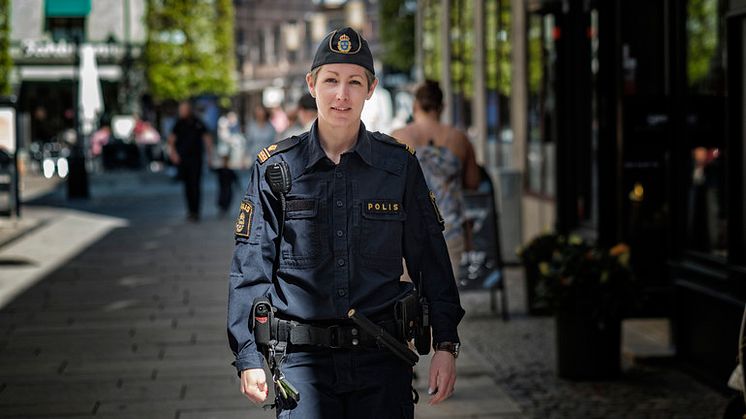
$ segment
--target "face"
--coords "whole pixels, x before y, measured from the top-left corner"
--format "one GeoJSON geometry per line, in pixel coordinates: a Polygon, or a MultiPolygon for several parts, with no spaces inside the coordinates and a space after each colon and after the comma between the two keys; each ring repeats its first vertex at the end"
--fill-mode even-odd
{"type": "Polygon", "coordinates": [[[189,103],[185,102],[179,103],[179,107],[178,112],[180,117],[185,118],[189,116],[191,112],[191,108],[189,103]]]}
{"type": "Polygon", "coordinates": [[[263,107],[259,106],[255,106],[254,109],[254,116],[255,120],[263,122],[266,120],[266,115],[263,107]]]}
{"type": "Polygon", "coordinates": [[[335,127],[348,127],[359,122],[365,100],[370,99],[377,84],[376,79],[368,89],[368,84],[363,67],[353,64],[328,64],[321,67],[315,82],[309,73],[306,78],[309,90],[316,99],[318,110],[318,118],[320,123],[325,123],[335,127]]]}

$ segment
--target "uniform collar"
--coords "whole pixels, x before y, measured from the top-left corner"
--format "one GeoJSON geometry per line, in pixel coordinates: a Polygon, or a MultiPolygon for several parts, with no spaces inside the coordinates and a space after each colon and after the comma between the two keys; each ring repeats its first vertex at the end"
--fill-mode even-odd
{"type": "MultiPolygon", "coordinates": [[[[307,153],[308,159],[304,170],[307,170],[316,164],[321,160],[326,157],[326,154],[320,145],[318,134],[318,119],[313,124],[309,133],[307,153]]],[[[371,139],[364,125],[361,120],[357,142],[351,151],[357,153],[366,164],[373,166],[371,146],[371,139]]]]}

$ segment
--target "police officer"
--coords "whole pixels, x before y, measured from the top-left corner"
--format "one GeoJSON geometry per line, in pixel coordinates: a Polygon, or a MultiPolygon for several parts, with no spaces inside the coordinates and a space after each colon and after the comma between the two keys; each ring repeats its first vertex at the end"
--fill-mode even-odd
{"type": "Polygon", "coordinates": [[[228,321],[229,343],[236,357],[234,364],[241,377],[241,391],[256,404],[264,401],[268,392],[268,382],[252,331],[247,324],[255,297],[268,297],[280,317],[305,331],[293,334],[281,363],[283,376],[302,394],[295,409],[278,408],[278,417],[323,418],[413,418],[412,368],[349,324],[347,313],[352,307],[395,334],[395,328],[389,327],[395,302],[411,291],[412,283],[400,283],[403,257],[412,278],[422,277],[422,291],[429,301],[434,351],[431,361],[429,379],[430,404],[439,403],[451,395],[456,378],[455,363],[459,346],[457,327],[463,315],[442,231],[443,222],[412,150],[381,133],[367,131],[359,118],[365,101],[370,98],[377,84],[372,57],[366,41],[351,27],[332,32],[320,43],[306,82],[318,105],[318,118],[309,131],[267,147],[259,153],[234,231],[236,240],[230,278],[228,321]],[[265,177],[268,166],[283,162],[288,166],[291,185],[284,205],[265,177]]]}

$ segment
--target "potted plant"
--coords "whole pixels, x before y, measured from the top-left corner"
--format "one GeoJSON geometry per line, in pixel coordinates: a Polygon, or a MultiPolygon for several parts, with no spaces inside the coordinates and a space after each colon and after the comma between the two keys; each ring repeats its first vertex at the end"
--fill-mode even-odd
{"type": "Polygon", "coordinates": [[[564,245],[565,237],[552,232],[548,232],[535,237],[525,245],[519,248],[516,252],[524,268],[525,276],[525,289],[527,309],[529,315],[550,315],[554,312],[547,299],[544,295],[546,293],[543,275],[549,274],[549,265],[557,251],[564,245]]]}
{"type": "Polygon", "coordinates": [[[617,377],[620,371],[621,323],[625,307],[631,302],[632,276],[629,266],[630,251],[627,245],[619,244],[609,249],[589,244],[577,237],[571,237],[563,242],[547,266],[543,266],[542,283],[538,288],[543,289],[542,298],[554,309],[556,316],[558,374],[562,377],[572,379],[607,379],[617,377]]]}

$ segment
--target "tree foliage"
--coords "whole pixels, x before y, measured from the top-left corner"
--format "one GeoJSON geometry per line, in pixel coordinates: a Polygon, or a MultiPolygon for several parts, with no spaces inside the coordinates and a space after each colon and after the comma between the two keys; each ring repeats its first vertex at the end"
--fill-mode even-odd
{"type": "Polygon", "coordinates": [[[414,65],[415,53],[415,23],[416,3],[411,0],[382,0],[380,4],[380,35],[383,48],[382,60],[384,64],[392,69],[407,72],[411,71],[414,65]]]}
{"type": "Polygon", "coordinates": [[[0,95],[6,95],[10,93],[10,74],[13,66],[12,59],[10,52],[10,0],[0,0],[0,95]]]}
{"type": "Polygon", "coordinates": [[[169,99],[180,100],[203,94],[213,94],[221,96],[232,95],[236,89],[233,75],[235,64],[233,40],[234,24],[234,8],[231,0],[148,0],[146,18],[148,33],[144,54],[147,77],[151,93],[157,100],[169,99]]]}
{"type": "Polygon", "coordinates": [[[713,70],[718,66],[718,51],[722,33],[719,24],[718,0],[687,0],[687,20],[686,24],[687,36],[687,78],[690,86],[705,85],[713,70]]]}

